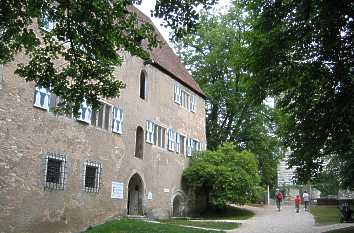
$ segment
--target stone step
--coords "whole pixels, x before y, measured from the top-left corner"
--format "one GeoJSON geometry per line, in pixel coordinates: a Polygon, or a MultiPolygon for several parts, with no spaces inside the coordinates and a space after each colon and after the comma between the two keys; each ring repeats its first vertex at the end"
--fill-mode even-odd
{"type": "Polygon", "coordinates": [[[129,219],[136,220],[143,220],[143,221],[147,220],[147,217],[143,215],[127,215],[128,220],[129,219]]]}

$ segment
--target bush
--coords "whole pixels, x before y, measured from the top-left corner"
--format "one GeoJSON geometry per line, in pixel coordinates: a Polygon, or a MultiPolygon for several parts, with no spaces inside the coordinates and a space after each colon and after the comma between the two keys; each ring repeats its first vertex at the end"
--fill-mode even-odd
{"type": "Polygon", "coordinates": [[[223,208],[229,203],[245,204],[247,202],[251,202],[256,200],[257,196],[262,190],[259,185],[260,179],[258,173],[258,166],[256,158],[254,154],[246,151],[239,152],[234,149],[235,148],[233,144],[226,144],[213,151],[205,151],[196,153],[192,158],[191,165],[184,171],[183,178],[186,185],[191,186],[204,187],[209,203],[218,207],[223,208]]]}

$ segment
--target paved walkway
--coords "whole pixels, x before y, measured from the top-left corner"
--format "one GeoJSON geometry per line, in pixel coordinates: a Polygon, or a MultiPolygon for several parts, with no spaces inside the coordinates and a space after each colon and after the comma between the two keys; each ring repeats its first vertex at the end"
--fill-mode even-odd
{"type": "Polygon", "coordinates": [[[339,224],[323,226],[316,226],[313,216],[309,212],[305,212],[302,208],[301,212],[296,214],[294,206],[283,206],[280,212],[277,211],[275,206],[267,206],[263,208],[253,207],[245,207],[248,209],[256,213],[256,217],[250,218],[252,219],[236,221],[242,223],[240,227],[234,230],[226,231],[232,233],[321,233],[329,230],[347,227],[350,226],[354,226],[354,223],[339,224]]]}

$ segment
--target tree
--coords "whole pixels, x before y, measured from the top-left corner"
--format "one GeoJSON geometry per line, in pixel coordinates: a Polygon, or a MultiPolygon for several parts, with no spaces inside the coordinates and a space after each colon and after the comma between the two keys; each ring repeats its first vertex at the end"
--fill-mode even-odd
{"type": "Polygon", "coordinates": [[[279,110],[283,111],[284,117],[280,129],[285,146],[290,148],[292,152],[289,165],[297,167],[297,177],[300,182],[306,182],[320,174],[324,160],[335,157],[340,160],[343,186],[354,186],[354,174],[352,166],[354,162],[354,84],[354,56],[353,52],[354,42],[354,2],[349,0],[333,1],[313,1],[309,0],[285,1],[254,1],[243,1],[248,11],[249,19],[252,23],[248,37],[250,55],[248,61],[249,69],[253,74],[252,78],[254,98],[260,102],[268,96],[276,97],[279,110]]]}
{"type": "MultiPolygon", "coordinates": [[[[61,0],[33,0],[25,1],[3,0],[0,4],[0,63],[10,62],[18,52],[23,51],[28,54],[29,62],[21,65],[15,72],[28,81],[34,81],[37,85],[50,88],[51,92],[59,96],[63,104],[62,108],[67,111],[72,111],[77,114],[81,104],[85,100],[95,108],[99,105],[98,97],[109,98],[119,96],[119,90],[125,86],[121,81],[115,80],[112,73],[115,67],[120,65],[123,59],[120,52],[126,51],[145,60],[149,58],[147,49],[157,46],[154,29],[150,22],[141,22],[131,4],[139,4],[142,0],[119,0],[113,1],[105,0],[79,1],[61,0]],[[44,25],[55,25],[50,29],[44,29],[44,25]],[[33,22],[39,23],[39,31],[33,23],[33,22]]],[[[197,23],[198,15],[193,9],[200,4],[207,8],[215,4],[216,0],[169,1],[158,0],[153,15],[165,18],[165,24],[175,30],[176,38],[192,30],[197,23]]]]}
{"type": "Polygon", "coordinates": [[[232,144],[225,144],[217,149],[216,151],[205,151],[197,153],[191,158],[191,165],[183,172],[183,178],[186,184],[193,187],[203,187],[208,198],[208,204],[210,204],[221,208],[226,206],[229,203],[234,203],[243,204],[255,199],[259,191],[259,186],[260,179],[258,173],[258,165],[254,154],[245,151],[241,152],[235,150],[235,146],[232,144]]]}
{"type": "Polygon", "coordinates": [[[244,35],[247,26],[244,18],[238,8],[234,8],[228,14],[211,16],[207,15],[202,15],[199,26],[195,33],[187,35],[183,38],[178,46],[178,51],[184,63],[190,71],[193,77],[199,84],[207,96],[206,101],[206,129],[208,149],[215,150],[221,145],[226,142],[232,142],[241,150],[248,150],[255,154],[259,162],[260,172],[263,185],[276,185],[277,147],[277,139],[274,134],[274,114],[273,109],[263,103],[259,105],[253,104],[248,95],[249,86],[248,81],[250,74],[247,69],[245,61],[247,56],[247,53],[244,35]]]}

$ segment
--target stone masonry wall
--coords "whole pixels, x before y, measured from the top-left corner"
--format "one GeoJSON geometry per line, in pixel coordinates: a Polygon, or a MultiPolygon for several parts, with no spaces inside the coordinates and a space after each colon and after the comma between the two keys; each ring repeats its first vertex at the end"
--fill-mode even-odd
{"type": "Polygon", "coordinates": [[[141,126],[146,131],[146,120],[151,120],[167,128],[171,128],[185,135],[200,140],[205,146],[205,123],[204,100],[198,96],[196,113],[192,113],[174,103],[173,99],[175,80],[150,65],[144,65],[140,59],[127,56],[124,65],[115,71],[116,77],[127,83],[127,88],[123,90],[120,98],[105,101],[124,109],[123,135],[119,135],[84,124],[70,118],[56,115],[33,106],[34,83],[27,82],[13,74],[17,63],[25,61],[25,57],[19,55],[14,63],[4,64],[4,73],[0,93],[0,233],[20,232],[38,233],[77,232],[91,225],[96,225],[116,216],[123,216],[127,214],[128,180],[137,172],[143,180],[144,191],[143,204],[145,213],[157,217],[168,217],[171,213],[171,204],[174,193],[181,190],[181,176],[184,169],[188,166],[189,160],[185,155],[177,154],[144,142],[144,159],[134,157],[136,127],[141,126]],[[44,178],[43,157],[47,152],[65,154],[68,160],[65,190],[44,190],[43,184],[44,178]],[[101,187],[99,193],[87,193],[82,188],[82,163],[87,160],[96,160],[102,163],[101,187]],[[111,181],[124,182],[124,199],[111,199],[111,181]],[[147,72],[147,100],[139,99],[139,79],[142,68],[147,72]],[[147,198],[148,192],[152,192],[152,199],[147,198]]]}

